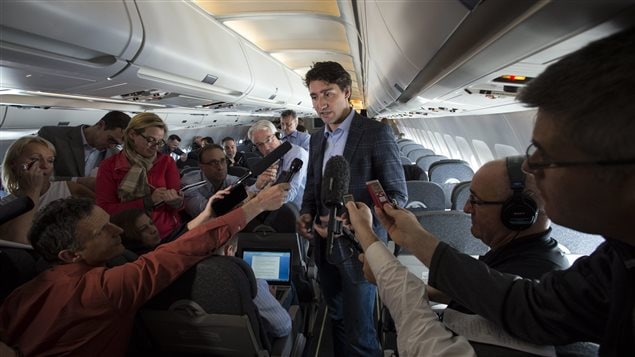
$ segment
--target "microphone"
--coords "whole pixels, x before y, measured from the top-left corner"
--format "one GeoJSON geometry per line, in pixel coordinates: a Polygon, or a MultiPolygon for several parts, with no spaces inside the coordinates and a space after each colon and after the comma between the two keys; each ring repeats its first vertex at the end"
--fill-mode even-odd
{"type": "Polygon", "coordinates": [[[299,158],[295,158],[291,163],[290,168],[288,172],[283,172],[279,177],[275,184],[284,183],[289,183],[292,179],[295,174],[301,169],[303,165],[303,161],[299,158]]]}
{"type": "Polygon", "coordinates": [[[4,203],[0,203],[0,224],[3,224],[23,214],[28,212],[34,208],[34,203],[30,197],[27,196],[23,197],[19,197],[12,199],[7,199],[8,202],[4,203]]]}
{"type": "Polygon", "coordinates": [[[284,156],[292,147],[291,143],[285,142],[279,146],[251,167],[249,172],[240,177],[233,185],[232,183],[232,189],[237,186],[241,184],[248,178],[253,175],[253,176],[257,176],[261,174],[268,168],[273,164],[284,156]]]}
{"type": "Polygon", "coordinates": [[[327,261],[332,262],[331,257],[333,249],[333,236],[341,233],[341,227],[340,223],[336,218],[343,209],[343,195],[347,194],[350,178],[350,169],[348,163],[344,157],[338,155],[332,157],[327,161],[322,179],[321,194],[322,203],[329,209],[329,213],[327,241],[327,252],[326,250],[327,261]]]}
{"type": "Polygon", "coordinates": [[[243,182],[252,175],[257,176],[262,173],[273,164],[280,159],[292,148],[291,143],[285,142],[279,146],[254,165],[249,172],[240,177],[236,182],[231,185],[229,194],[223,198],[212,203],[212,207],[217,215],[222,215],[228,212],[247,197],[243,182]]]}

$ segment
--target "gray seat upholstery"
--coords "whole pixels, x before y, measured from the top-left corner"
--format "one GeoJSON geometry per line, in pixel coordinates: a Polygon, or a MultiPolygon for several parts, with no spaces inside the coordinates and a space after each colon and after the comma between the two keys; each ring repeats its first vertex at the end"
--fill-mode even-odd
{"type": "Polygon", "coordinates": [[[587,234],[565,227],[552,223],[551,226],[552,230],[551,234],[552,238],[556,239],[560,244],[567,248],[569,254],[582,255],[590,255],[600,244],[604,243],[605,239],[598,235],[587,234]]]}
{"type": "Polygon", "coordinates": [[[400,150],[402,154],[407,155],[410,151],[423,148],[423,146],[419,144],[415,143],[409,143],[400,147],[400,150]]]}
{"type": "Polygon", "coordinates": [[[417,159],[421,157],[429,155],[433,155],[435,154],[433,150],[423,148],[419,148],[414,150],[413,150],[408,153],[407,156],[411,161],[416,162],[417,159]]]}
{"type": "Polygon", "coordinates": [[[451,196],[451,209],[454,210],[462,211],[470,195],[470,191],[471,181],[464,181],[455,185],[452,191],[451,196]]]}
{"type": "Polygon", "coordinates": [[[405,208],[406,208],[414,212],[430,210],[443,210],[445,207],[445,197],[442,189],[438,184],[426,181],[419,180],[415,181],[406,181],[408,196],[408,201],[405,208]]]}
{"type": "Polygon", "coordinates": [[[420,167],[416,165],[411,164],[409,165],[403,165],[404,173],[406,181],[414,181],[416,180],[429,181],[426,173],[420,167]]]}
{"type": "Polygon", "coordinates": [[[459,182],[471,180],[474,174],[472,169],[467,162],[462,160],[444,159],[431,163],[429,167],[428,174],[430,181],[440,184],[443,189],[446,196],[446,208],[451,208],[451,197],[454,186],[459,182]]]}
{"type": "Polygon", "coordinates": [[[450,245],[459,251],[471,255],[480,255],[485,254],[488,250],[487,246],[471,234],[471,219],[469,215],[462,212],[454,211],[425,211],[416,213],[418,220],[423,227],[442,241],[450,245]]]}
{"type": "Polygon", "coordinates": [[[400,158],[402,162],[403,165],[410,165],[414,163],[406,156],[403,156],[403,153],[402,156],[400,158]]]}
{"type": "Polygon", "coordinates": [[[202,261],[187,271],[171,285],[144,306],[140,311],[140,318],[150,337],[154,350],[159,354],[184,355],[245,356],[291,355],[293,336],[276,340],[272,348],[263,327],[259,313],[253,299],[258,292],[253,271],[242,259],[225,256],[213,256],[202,261]]]}
{"type": "Polygon", "coordinates": [[[449,158],[443,155],[427,155],[422,157],[421,157],[416,160],[416,164],[420,167],[425,171],[428,172],[431,164],[437,161],[447,159],[449,158]]]}

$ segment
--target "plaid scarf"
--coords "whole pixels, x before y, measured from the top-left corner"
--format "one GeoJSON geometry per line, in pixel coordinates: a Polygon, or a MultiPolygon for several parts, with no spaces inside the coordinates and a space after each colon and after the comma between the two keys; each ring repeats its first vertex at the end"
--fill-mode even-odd
{"type": "Polygon", "coordinates": [[[156,157],[147,158],[143,157],[127,146],[124,146],[124,153],[130,164],[130,167],[128,172],[118,187],[118,196],[121,201],[125,202],[144,197],[150,194],[151,190],[147,177],[147,173],[151,168],[156,157]]]}

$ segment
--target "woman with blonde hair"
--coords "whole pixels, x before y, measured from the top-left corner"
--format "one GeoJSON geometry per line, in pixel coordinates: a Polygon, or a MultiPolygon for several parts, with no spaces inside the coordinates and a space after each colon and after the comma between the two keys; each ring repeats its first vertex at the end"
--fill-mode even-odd
{"type": "Polygon", "coordinates": [[[69,181],[49,181],[53,174],[56,151],[54,146],[46,139],[36,136],[25,136],[15,141],[6,152],[2,165],[2,176],[3,186],[11,195],[3,199],[10,200],[14,197],[30,197],[34,204],[34,209],[11,220],[0,226],[0,233],[3,239],[25,244],[29,244],[27,237],[28,230],[36,212],[54,200],[71,196],[80,196],[94,199],[95,195],[91,190],[77,183],[69,181]]]}
{"type": "Polygon", "coordinates": [[[175,163],[170,156],[157,152],[165,143],[164,139],[167,132],[167,125],[155,113],[140,113],[133,117],[124,132],[124,149],[119,153],[103,161],[100,165],[96,180],[96,190],[97,198],[96,203],[111,215],[123,210],[131,208],[142,208],[148,211],[159,232],[162,239],[180,225],[180,216],[178,211],[182,208],[183,198],[179,191],[180,185],[179,174],[175,163]]]}

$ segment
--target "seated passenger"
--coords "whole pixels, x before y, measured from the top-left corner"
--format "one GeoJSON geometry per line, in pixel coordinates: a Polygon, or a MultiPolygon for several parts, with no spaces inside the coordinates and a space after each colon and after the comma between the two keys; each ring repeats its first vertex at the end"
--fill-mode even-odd
{"type": "Polygon", "coordinates": [[[56,159],[56,151],[54,146],[45,139],[39,137],[27,136],[18,139],[10,146],[5,155],[2,166],[2,175],[3,185],[10,194],[3,200],[11,200],[13,196],[28,196],[34,202],[35,208],[0,226],[0,238],[24,244],[29,244],[27,234],[34,216],[38,209],[41,209],[54,200],[71,196],[85,197],[94,199],[95,195],[91,190],[75,182],[67,181],[50,181],[54,171],[54,163],[56,159]]]}
{"type": "Polygon", "coordinates": [[[200,169],[186,173],[181,179],[182,186],[184,186],[202,181],[208,181],[205,185],[184,192],[185,208],[186,213],[192,217],[194,217],[201,213],[205,207],[207,200],[218,191],[228,187],[232,184],[236,182],[239,178],[227,174],[226,157],[222,147],[216,144],[205,145],[199,152],[198,157],[198,165],[200,169]]]}
{"type": "MultiPolygon", "coordinates": [[[[292,161],[297,158],[302,160],[303,164],[299,172],[295,174],[290,183],[292,187],[287,201],[294,204],[300,209],[305,187],[308,162],[308,152],[299,146],[292,144],[292,147],[282,158],[257,177],[256,183],[248,188],[248,192],[253,193],[257,192],[265,187],[269,184],[274,183],[283,172],[288,172],[291,166],[292,161]]],[[[248,131],[248,137],[252,141],[263,156],[265,156],[280,146],[282,143],[276,136],[277,131],[274,125],[268,120],[260,120],[250,127],[248,131]]]]}
{"type": "Polygon", "coordinates": [[[234,138],[230,137],[224,137],[221,143],[227,157],[227,167],[236,166],[241,166],[246,167],[246,165],[243,153],[237,151],[236,143],[234,138]]]}
{"type": "Polygon", "coordinates": [[[216,200],[224,197],[228,192],[227,190],[220,190],[207,200],[207,204],[199,215],[186,223],[182,224],[178,227],[165,238],[162,241],[159,232],[151,218],[144,209],[138,208],[133,208],[124,210],[112,215],[110,221],[123,230],[121,237],[124,247],[138,255],[142,255],[155,249],[158,245],[170,242],[176,239],[188,231],[193,229],[213,217],[213,212],[211,207],[211,203],[216,200]]]}
{"type": "MultiPolygon", "coordinates": [[[[272,340],[276,338],[287,336],[291,331],[292,325],[291,318],[289,314],[272,293],[266,280],[256,278],[257,288],[257,294],[253,301],[256,306],[264,324],[264,328],[267,333],[268,337],[272,340]]],[[[224,245],[218,248],[214,252],[215,255],[228,256],[234,256],[237,250],[238,238],[239,237],[235,236],[224,245]]]]}
{"type": "Polygon", "coordinates": [[[531,142],[522,168],[533,176],[544,200],[546,213],[555,223],[587,233],[602,235],[606,241],[587,257],[580,258],[568,269],[546,273],[539,280],[523,279],[491,269],[484,264],[454,250],[421,227],[415,217],[404,210],[385,205],[378,214],[393,240],[410,251],[430,269],[429,283],[468,308],[521,339],[538,344],[567,344],[578,340],[600,343],[599,356],[635,356],[635,263],[635,241],[632,227],[635,179],[634,102],[628,93],[635,83],[632,66],[635,61],[635,28],[631,28],[594,42],[560,59],[531,81],[519,94],[519,100],[538,109],[531,142]]]}
{"type": "Polygon", "coordinates": [[[167,144],[160,148],[160,152],[161,152],[172,157],[175,161],[180,162],[185,162],[187,159],[187,154],[181,150],[179,146],[181,142],[181,138],[177,135],[173,134],[168,137],[167,144]]]}
{"type": "MultiPolygon", "coordinates": [[[[474,236],[490,247],[490,251],[478,258],[491,268],[503,273],[512,274],[531,279],[538,279],[547,272],[569,268],[569,262],[558,246],[558,242],[550,236],[549,220],[544,211],[544,203],[536,188],[534,178],[523,173],[521,167],[524,157],[517,156],[504,159],[491,161],[483,165],[474,175],[470,188],[470,196],[465,205],[464,211],[471,215],[472,221],[471,231],[474,236]]],[[[481,336],[472,335],[470,330],[462,328],[467,317],[462,314],[474,314],[455,300],[450,301],[436,289],[429,287],[428,291],[431,300],[448,303],[448,309],[443,317],[444,323],[455,332],[469,339],[478,355],[488,355],[497,352],[502,355],[506,349],[494,347],[507,345],[502,340],[490,341],[487,345],[478,343],[481,336]]],[[[550,347],[533,346],[523,346],[527,349],[550,350],[550,347]]],[[[470,317],[471,321],[489,324],[483,318],[470,317]]],[[[526,343],[515,340],[515,344],[526,345],[526,343]]],[[[508,351],[506,355],[511,355],[513,351],[508,351]]]]}
{"type": "Polygon", "coordinates": [[[172,242],[162,245],[154,251],[141,256],[136,261],[108,269],[103,264],[123,251],[120,239],[121,229],[109,222],[109,214],[87,199],[71,198],[54,201],[37,216],[29,235],[32,245],[45,259],[56,265],[14,291],[4,302],[0,309],[0,340],[26,356],[45,355],[69,355],[88,356],[94,354],[122,356],[126,353],[135,314],[143,304],[174,281],[186,270],[207,257],[244,227],[246,223],[265,210],[275,210],[282,205],[288,190],[288,183],[267,188],[259,196],[222,217],[206,222],[172,242]]]}
{"type": "Polygon", "coordinates": [[[281,129],[284,135],[281,138],[282,141],[287,141],[291,143],[301,147],[308,152],[309,150],[310,139],[310,135],[304,132],[298,130],[298,120],[296,112],[292,110],[286,110],[281,113],[280,119],[280,123],[281,129]]]}
{"type": "Polygon", "coordinates": [[[105,158],[117,153],[116,146],[123,143],[123,131],[130,121],[130,116],[122,112],[112,111],[106,114],[93,126],[82,125],[74,127],[62,126],[45,126],[38,131],[38,135],[50,141],[55,147],[58,153],[55,163],[55,180],[72,180],[84,185],[95,192],[95,170],[105,158]]]}
{"type": "Polygon", "coordinates": [[[175,162],[167,155],[157,152],[157,148],[165,145],[164,136],[167,131],[167,126],[156,114],[145,112],[134,116],[124,133],[124,150],[116,155],[105,160],[101,163],[97,178],[96,203],[111,215],[125,209],[136,207],[145,209],[152,212],[151,216],[159,231],[162,238],[166,237],[176,228],[180,225],[181,220],[179,212],[183,204],[183,196],[179,193],[180,185],[180,178],[175,162]]]}

